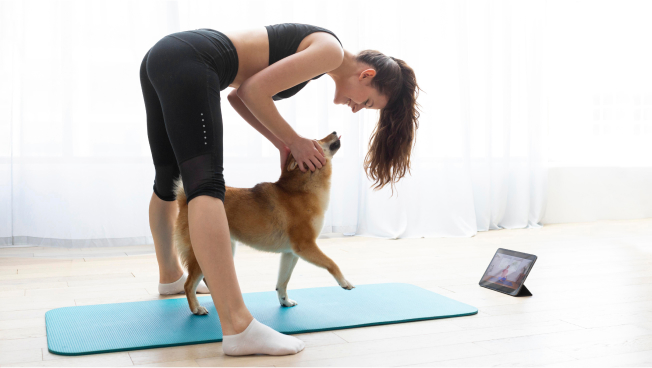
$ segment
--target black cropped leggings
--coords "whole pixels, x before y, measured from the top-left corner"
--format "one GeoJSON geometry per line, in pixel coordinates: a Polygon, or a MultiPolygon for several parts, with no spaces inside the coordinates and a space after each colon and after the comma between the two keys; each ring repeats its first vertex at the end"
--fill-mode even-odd
{"type": "Polygon", "coordinates": [[[225,200],[225,183],[223,175],[223,127],[220,103],[220,91],[225,89],[236,78],[238,67],[237,51],[229,39],[222,33],[208,28],[170,34],[157,42],[146,54],[141,64],[140,79],[146,109],[148,138],[155,168],[154,193],[164,201],[175,201],[174,181],[180,174],[188,202],[199,195],[206,195],[225,200]]]}

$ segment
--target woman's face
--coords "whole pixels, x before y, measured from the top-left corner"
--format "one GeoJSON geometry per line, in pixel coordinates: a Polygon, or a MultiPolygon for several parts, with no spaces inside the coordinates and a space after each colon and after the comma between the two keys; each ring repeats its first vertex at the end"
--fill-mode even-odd
{"type": "Polygon", "coordinates": [[[376,73],[374,69],[366,69],[358,75],[354,75],[336,84],[334,103],[346,105],[350,107],[354,114],[364,108],[371,109],[383,109],[387,103],[387,97],[380,94],[375,88],[371,86],[371,80],[376,73]]]}

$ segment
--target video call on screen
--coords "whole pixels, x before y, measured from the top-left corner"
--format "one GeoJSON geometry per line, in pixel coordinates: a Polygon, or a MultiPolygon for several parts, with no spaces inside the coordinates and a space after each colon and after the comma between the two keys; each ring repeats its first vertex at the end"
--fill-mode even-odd
{"type": "Polygon", "coordinates": [[[521,283],[532,261],[518,257],[501,254],[496,254],[484,276],[482,281],[489,282],[509,288],[516,289],[521,283]]]}

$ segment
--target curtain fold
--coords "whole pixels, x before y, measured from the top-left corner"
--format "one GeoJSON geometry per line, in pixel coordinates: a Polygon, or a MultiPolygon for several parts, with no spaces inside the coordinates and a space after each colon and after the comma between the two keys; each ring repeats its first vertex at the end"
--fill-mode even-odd
{"type": "MultiPolygon", "coordinates": [[[[145,111],[138,77],[140,63],[147,50],[165,35],[178,31],[205,28],[228,31],[285,22],[311,23],[335,32],[350,53],[370,48],[404,60],[415,70],[420,87],[421,118],[410,173],[397,184],[392,197],[390,187],[374,192],[362,166],[371,133],[379,115],[375,109],[352,114],[348,107],[333,104],[334,84],[329,77],[312,81],[292,99],[275,102],[280,113],[302,137],[321,138],[334,130],[342,135],[342,147],[333,160],[331,199],[322,232],[393,238],[420,237],[467,237],[491,229],[540,227],[545,209],[547,172],[541,36],[543,3],[526,1],[403,1],[398,8],[393,1],[377,1],[372,8],[364,1],[20,1],[0,1],[0,216],[0,246],[23,245],[78,247],[111,246],[152,243],[147,214],[155,174],[146,134],[145,111]]],[[[264,181],[276,181],[280,173],[279,152],[232,109],[225,97],[229,89],[222,91],[225,179],[228,186],[249,187],[264,181]]]]}

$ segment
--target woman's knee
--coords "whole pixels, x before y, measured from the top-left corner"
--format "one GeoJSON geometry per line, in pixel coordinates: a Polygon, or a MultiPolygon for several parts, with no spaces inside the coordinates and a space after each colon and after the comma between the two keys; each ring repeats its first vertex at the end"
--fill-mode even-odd
{"type": "Polygon", "coordinates": [[[222,175],[215,174],[215,175],[208,179],[199,183],[189,183],[188,187],[184,182],[184,189],[186,196],[186,201],[188,205],[191,200],[199,196],[203,195],[212,197],[217,198],[224,202],[225,198],[225,183],[222,175]]]}
{"type": "Polygon", "coordinates": [[[164,201],[172,201],[176,200],[175,186],[174,181],[180,174],[178,166],[175,163],[170,165],[155,165],[155,177],[153,189],[155,194],[164,201]]]}
{"type": "Polygon", "coordinates": [[[187,204],[189,204],[192,199],[202,196],[206,196],[219,199],[220,200],[224,203],[225,197],[225,192],[215,188],[206,188],[201,190],[200,190],[190,194],[187,198],[187,204]]]}
{"type": "Polygon", "coordinates": [[[217,198],[224,201],[225,195],[225,183],[223,175],[223,170],[222,166],[215,162],[210,152],[190,159],[185,161],[180,165],[181,175],[188,204],[194,198],[201,195],[206,195],[217,198]]]}

